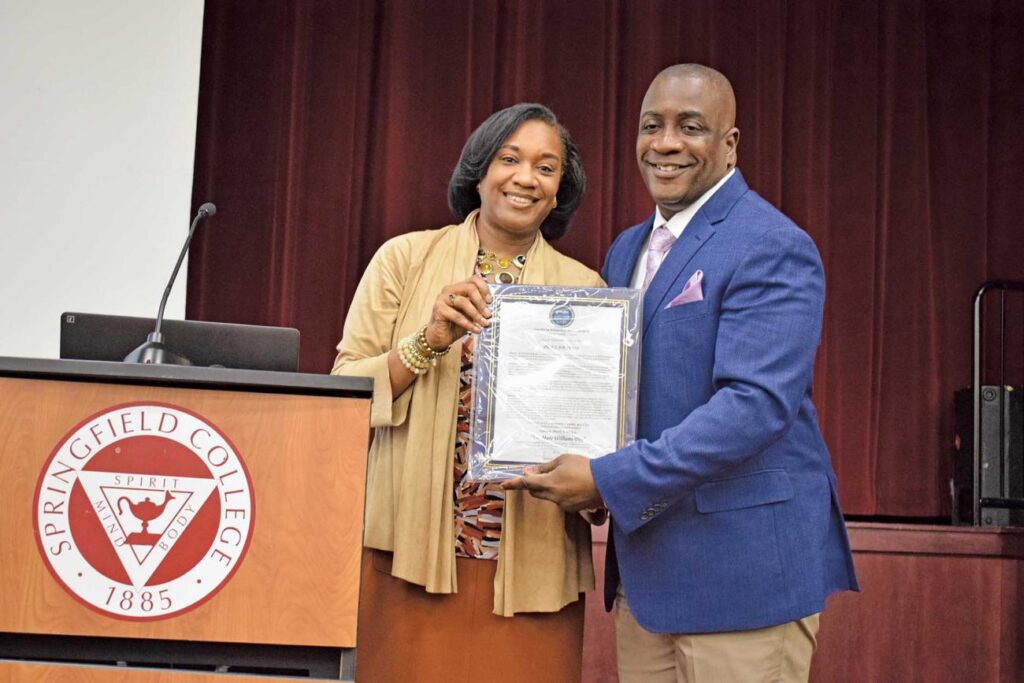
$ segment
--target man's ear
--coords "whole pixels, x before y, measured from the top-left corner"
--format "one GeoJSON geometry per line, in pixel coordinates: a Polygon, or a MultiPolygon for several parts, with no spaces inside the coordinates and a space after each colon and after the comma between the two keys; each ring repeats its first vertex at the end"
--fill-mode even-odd
{"type": "Polygon", "coordinates": [[[724,141],[727,149],[726,158],[727,167],[732,170],[737,164],[737,150],[740,134],[739,128],[733,127],[726,134],[724,141]]]}

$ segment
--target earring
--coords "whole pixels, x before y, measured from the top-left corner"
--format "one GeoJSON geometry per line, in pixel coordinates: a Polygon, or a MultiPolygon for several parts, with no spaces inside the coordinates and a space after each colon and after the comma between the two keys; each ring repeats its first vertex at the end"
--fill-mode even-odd
{"type": "Polygon", "coordinates": [[[552,208],[556,208],[558,206],[558,202],[556,197],[553,201],[553,205],[552,208]]]}
{"type": "Polygon", "coordinates": [[[480,183],[477,183],[476,188],[477,193],[479,194],[480,192],[480,183]]]}

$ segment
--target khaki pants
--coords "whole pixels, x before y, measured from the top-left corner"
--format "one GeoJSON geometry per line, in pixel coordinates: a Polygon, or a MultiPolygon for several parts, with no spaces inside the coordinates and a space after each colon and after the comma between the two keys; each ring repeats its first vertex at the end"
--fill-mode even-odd
{"type": "Polygon", "coordinates": [[[690,635],[650,633],[637,623],[620,588],[615,607],[615,620],[619,679],[620,683],[757,683],[764,682],[807,683],[819,622],[819,614],[777,626],[747,631],[690,635]]]}

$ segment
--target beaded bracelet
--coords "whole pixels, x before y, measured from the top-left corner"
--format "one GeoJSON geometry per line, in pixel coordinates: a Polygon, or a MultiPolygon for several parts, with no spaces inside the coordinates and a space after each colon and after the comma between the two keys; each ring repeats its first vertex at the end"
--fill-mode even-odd
{"type": "Polygon", "coordinates": [[[447,354],[450,349],[450,345],[439,351],[430,346],[426,338],[426,331],[427,327],[425,324],[417,333],[416,338],[419,349],[424,356],[430,359],[435,360],[447,354]]]}
{"type": "Polygon", "coordinates": [[[397,348],[399,359],[406,368],[415,375],[425,374],[430,368],[436,366],[438,358],[442,357],[450,350],[450,346],[440,351],[436,350],[428,344],[425,336],[426,326],[423,326],[419,331],[400,340],[397,348]]]}

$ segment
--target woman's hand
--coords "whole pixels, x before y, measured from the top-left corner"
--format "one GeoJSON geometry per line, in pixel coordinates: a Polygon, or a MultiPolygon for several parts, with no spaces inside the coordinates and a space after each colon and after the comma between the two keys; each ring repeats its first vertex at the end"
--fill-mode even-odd
{"type": "MultiPolygon", "coordinates": [[[[444,287],[435,302],[429,322],[424,333],[428,345],[437,352],[443,351],[468,331],[477,333],[490,324],[491,311],[488,305],[493,300],[485,281],[477,275],[466,280],[444,287]]],[[[417,375],[404,364],[397,349],[392,349],[388,357],[388,362],[392,396],[396,398],[415,382],[417,375]]]]}
{"type": "Polygon", "coordinates": [[[438,351],[448,347],[467,332],[479,333],[482,329],[490,324],[491,311],[488,306],[493,300],[485,280],[475,275],[463,281],[444,287],[435,302],[430,320],[425,331],[426,340],[430,347],[438,351]]]}

